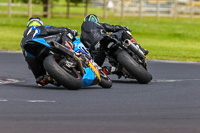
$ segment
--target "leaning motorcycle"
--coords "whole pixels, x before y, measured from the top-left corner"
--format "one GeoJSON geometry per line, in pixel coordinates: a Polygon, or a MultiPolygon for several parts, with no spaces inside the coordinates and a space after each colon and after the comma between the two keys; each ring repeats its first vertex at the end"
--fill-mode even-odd
{"type": "MultiPolygon", "coordinates": [[[[112,32],[111,34],[104,37],[100,42],[100,50],[105,53],[108,60],[111,65],[116,69],[114,73],[118,75],[118,78],[125,77],[125,78],[136,79],[139,83],[144,84],[146,84],[152,80],[152,75],[148,72],[146,58],[144,54],[140,49],[140,48],[127,39],[125,41],[121,42],[114,37],[112,36],[112,32]]],[[[129,30],[126,30],[126,31],[130,36],[131,34],[129,30]]]]}
{"type": "MultiPolygon", "coordinates": [[[[106,88],[110,88],[112,85],[112,83],[108,76],[103,73],[100,67],[95,64],[95,63],[90,57],[89,53],[85,52],[77,47],[76,47],[75,51],[71,51],[60,44],[54,41],[50,43],[47,43],[43,38],[40,38],[36,39],[28,40],[24,47],[25,50],[30,54],[34,56],[43,62],[43,67],[52,78],[61,85],[68,89],[72,90],[76,90],[79,89],[84,86],[89,86],[99,84],[101,87],[106,88]],[[86,71],[90,73],[88,74],[94,76],[92,77],[85,77],[89,79],[88,80],[84,80],[85,82],[82,80],[86,74],[86,71]],[[94,80],[90,80],[91,78],[96,79],[94,80]]],[[[81,42],[77,40],[80,38],[76,38],[77,46],[81,46],[81,42]]]]}

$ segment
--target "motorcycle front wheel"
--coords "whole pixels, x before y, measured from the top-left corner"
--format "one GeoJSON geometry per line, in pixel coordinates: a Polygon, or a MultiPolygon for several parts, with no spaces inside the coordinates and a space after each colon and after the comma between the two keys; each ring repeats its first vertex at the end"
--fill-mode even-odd
{"type": "Polygon", "coordinates": [[[55,60],[53,55],[50,55],[46,57],[43,62],[43,65],[45,69],[52,78],[53,78],[59,83],[66,88],[70,90],[76,90],[81,88],[82,82],[82,78],[79,73],[78,73],[75,71],[70,71],[70,73],[68,72],[58,64],[55,60]]]}
{"type": "Polygon", "coordinates": [[[118,52],[117,55],[117,60],[131,75],[136,78],[136,80],[142,84],[146,84],[152,80],[152,75],[141,65],[136,62],[126,51],[122,50],[118,52]]]}
{"type": "Polygon", "coordinates": [[[109,77],[105,74],[104,75],[103,71],[99,71],[100,73],[101,80],[99,84],[99,86],[100,86],[104,88],[111,88],[112,86],[112,82],[109,77]]]}

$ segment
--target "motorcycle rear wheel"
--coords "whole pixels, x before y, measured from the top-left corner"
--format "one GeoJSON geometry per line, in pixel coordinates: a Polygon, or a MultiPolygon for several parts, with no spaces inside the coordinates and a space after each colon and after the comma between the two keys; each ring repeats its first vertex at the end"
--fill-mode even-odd
{"type": "Polygon", "coordinates": [[[118,52],[117,55],[117,60],[131,75],[137,79],[137,81],[141,83],[142,84],[146,84],[152,80],[152,75],[141,65],[136,62],[126,51],[122,50],[118,52]]]}
{"type": "Polygon", "coordinates": [[[67,72],[54,60],[54,56],[52,55],[50,55],[46,57],[43,62],[43,65],[45,69],[48,73],[51,76],[59,83],[65,87],[66,88],[70,90],[76,90],[81,88],[82,82],[82,77],[80,76],[81,75],[72,71],[73,73],[73,75],[72,75],[67,72]]]}

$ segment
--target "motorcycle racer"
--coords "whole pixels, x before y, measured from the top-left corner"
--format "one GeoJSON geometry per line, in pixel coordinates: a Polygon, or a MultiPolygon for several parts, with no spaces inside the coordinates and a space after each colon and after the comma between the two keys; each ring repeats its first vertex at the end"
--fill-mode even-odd
{"type": "Polygon", "coordinates": [[[55,85],[60,85],[48,75],[47,75],[42,63],[42,62],[35,57],[29,53],[24,49],[24,45],[25,45],[27,40],[29,40],[39,38],[44,38],[47,43],[51,42],[52,41],[56,41],[58,42],[67,48],[71,50],[74,48],[72,47],[74,47],[72,42],[75,40],[75,36],[78,34],[76,30],[72,30],[68,28],[62,27],[57,27],[49,25],[44,25],[42,20],[38,17],[31,17],[28,22],[27,25],[27,27],[24,32],[23,37],[20,44],[23,52],[23,54],[30,70],[31,70],[36,80],[36,83],[39,85],[43,86],[49,83],[51,83],[55,85]]]}
{"type": "MultiPolygon", "coordinates": [[[[124,40],[129,39],[132,43],[136,45],[143,51],[144,55],[146,55],[149,53],[147,49],[142,48],[132,36],[130,32],[126,32],[129,31],[130,31],[128,27],[124,27],[120,25],[112,25],[105,23],[100,23],[98,17],[94,14],[90,14],[85,17],[81,26],[81,33],[80,38],[84,45],[89,48],[90,51],[93,56],[94,61],[100,66],[102,66],[106,56],[104,52],[101,52],[100,48],[101,46],[101,40],[107,36],[108,36],[107,32],[112,32],[109,36],[115,40],[116,42],[114,43],[119,43],[124,40]]],[[[111,68],[106,68],[108,72],[109,74],[111,69],[111,68]]]]}

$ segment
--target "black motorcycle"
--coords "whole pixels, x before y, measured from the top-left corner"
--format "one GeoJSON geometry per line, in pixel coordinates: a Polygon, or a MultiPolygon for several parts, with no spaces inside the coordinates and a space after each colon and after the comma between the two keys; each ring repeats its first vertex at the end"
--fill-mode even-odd
{"type": "MultiPolygon", "coordinates": [[[[108,60],[111,65],[116,69],[114,73],[118,75],[118,78],[121,78],[122,76],[126,78],[135,79],[139,82],[143,84],[146,84],[152,80],[152,76],[147,70],[147,65],[146,58],[144,54],[140,49],[139,47],[138,47],[129,40],[127,38],[125,41],[121,42],[113,36],[115,36],[114,33],[109,34],[111,35],[104,36],[104,37],[100,42],[100,48],[101,52],[105,53],[108,60]]],[[[130,33],[127,29],[128,34],[130,34],[130,33]]]]}
{"type": "MultiPolygon", "coordinates": [[[[100,67],[96,66],[96,65],[89,56],[89,54],[78,48],[76,48],[76,51],[71,51],[63,46],[56,42],[47,43],[43,38],[38,38],[40,39],[34,39],[27,41],[27,42],[24,47],[25,50],[43,62],[43,66],[48,73],[53,79],[66,88],[71,90],[75,90],[80,89],[83,85],[94,85],[98,84],[102,87],[105,88],[109,88],[112,86],[112,82],[107,75],[105,75],[102,71],[100,67]],[[85,83],[82,82],[82,79],[85,73],[85,69],[83,68],[90,68],[92,72],[96,74],[96,78],[94,82],[90,81],[85,83]]],[[[80,45],[81,41],[80,43],[77,37],[76,40],[80,45]]]]}

